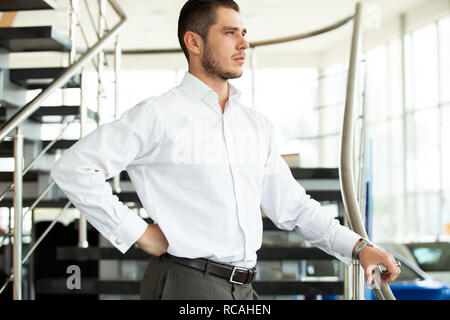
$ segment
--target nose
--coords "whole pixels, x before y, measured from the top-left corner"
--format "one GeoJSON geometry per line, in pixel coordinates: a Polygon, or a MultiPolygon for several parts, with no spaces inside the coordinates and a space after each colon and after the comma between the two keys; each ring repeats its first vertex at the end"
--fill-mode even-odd
{"type": "Polygon", "coordinates": [[[240,50],[245,50],[249,48],[249,44],[247,40],[246,40],[244,36],[241,35],[241,41],[240,41],[238,46],[240,50]]]}

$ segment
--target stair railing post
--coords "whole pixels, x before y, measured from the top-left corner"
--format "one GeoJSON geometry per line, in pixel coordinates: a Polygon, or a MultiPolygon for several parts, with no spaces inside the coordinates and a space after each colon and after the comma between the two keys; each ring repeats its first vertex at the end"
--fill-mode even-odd
{"type": "MultiPolygon", "coordinates": [[[[114,63],[115,85],[115,103],[114,116],[114,120],[117,120],[120,106],[120,72],[121,56],[120,35],[118,35],[115,40],[114,51],[114,63]]],[[[120,182],[120,173],[113,178],[113,190],[117,193],[121,193],[120,182]]]]}
{"type": "MultiPolygon", "coordinates": [[[[340,180],[343,197],[345,212],[348,217],[348,222],[352,230],[360,234],[361,236],[366,237],[364,227],[361,222],[361,218],[355,189],[354,170],[353,164],[354,156],[354,127],[354,114],[355,98],[357,94],[359,58],[361,47],[362,34],[361,15],[361,3],[357,3],[353,20],[353,31],[348,76],[345,111],[344,114],[344,122],[341,139],[342,139],[341,145],[340,180]]],[[[352,266],[352,296],[354,300],[358,300],[362,299],[360,287],[363,280],[360,276],[360,265],[358,261],[353,261],[352,266]]]]}
{"type": "Polygon", "coordinates": [[[78,16],[78,9],[79,7],[78,0],[70,0],[70,23],[69,32],[71,43],[71,49],[69,53],[69,65],[71,65],[75,63],[76,55],[76,43],[77,45],[76,39],[77,41],[76,36],[77,26],[79,25],[78,16]]]}
{"type": "MultiPolygon", "coordinates": [[[[359,55],[361,48],[362,30],[361,3],[357,2],[355,12],[351,50],[347,86],[343,125],[341,139],[341,152],[340,165],[339,169],[341,190],[345,208],[345,212],[348,216],[349,221],[353,231],[357,232],[362,238],[367,238],[367,233],[363,224],[359,206],[355,189],[355,183],[353,171],[353,158],[352,154],[353,146],[354,122],[354,103],[357,90],[356,89],[359,63],[359,55]]],[[[374,292],[377,298],[381,297],[388,300],[396,300],[386,281],[381,281],[381,295],[378,295],[380,290],[376,289],[374,292]]],[[[362,277],[352,280],[359,284],[363,283],[364,279],[362,277]]],[[[356,277],[361,273],[355,272],[356,277]]],[[[362,298],[361,295],[355,298],[362,298]]]]}
{"type": "Polygon", "coordinates": [[[22,300],[22,228],[23,194],[23,173],[24,145],[23,136],[20,126],[17,126],[14,138],[14,159],[15,163],[14,178],[14,230],[13,261],[13,272],[14,276],[13,283],[13,300],[22,300]]]}
{"type": "MultiPolygon", "coordinates": [[[[97,104],[98,120],[98,124],[102,124],[102,101],[104,93],[103,79],[102,79],[105,60],[105,55],[103,49],[98,53],[97,60],[98,63],[97,66],[98,81],[97,86],[97,104]]],[[[105,0],[98,0],[99,13],[98,18],[99,18],[98,23],[98,37],[99,39],[104,36],[106,20],[105,22],[106,3],[105,0]]]]}
{"type": "MultiPolygon", "coordinates": [[[[353,283],[353,264],[350,266],[346,264],[344,264],[344,272],[343,270],[344,276],[344,300],[349,300],[353,299],[353,288],[354,290],[353,283]]],[[[344,214],[344,226],[351,228],[349,225],[349,221],[348,220],[347,215],[344,214]]]]}
{"type": "MultiPolygon", "coordinates": [[[[79,110],[80,134],[80,140],[84,137],[86,133],[87,113],[87,107],[83,100],[83,93],[82,95],[83,89],[82,90],[83,82],[83,73],[81,73],[80,102],[79,110]]],[[[80,214],[78,226],[79,227],[78,232],[78,247],[83,248],[87,248],[89,245],[87,237],[87,221],[84,215],[83,215],[80,210],[80,214]]]]}

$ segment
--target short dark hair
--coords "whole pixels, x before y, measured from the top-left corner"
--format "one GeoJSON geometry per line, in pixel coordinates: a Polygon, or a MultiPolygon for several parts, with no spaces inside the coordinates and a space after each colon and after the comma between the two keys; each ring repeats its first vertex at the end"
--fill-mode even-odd
{"type": "Polygon", "coordinates": [[[184,5],[180,12],[178,23],[178,37],[180,45],[187,59],[190,57],[184,41],[184,36],[187,31],[191,31],[201,36],[205,40],[207,39],[208,33],[211,26],[218,22],[217,21],[216,8],[223,7],[230,8],[240,13],[240,7],[232,0],[188,0],[184,5]]]}

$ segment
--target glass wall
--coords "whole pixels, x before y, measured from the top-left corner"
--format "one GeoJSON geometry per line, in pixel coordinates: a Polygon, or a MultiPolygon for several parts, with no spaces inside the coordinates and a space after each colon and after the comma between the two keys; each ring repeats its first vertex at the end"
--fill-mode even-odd
{"type": "MultiPolygon", "coordinates": [[[[403,40],[405,47],[405,103],[403,103],[402,68],[402,44],[400,39],[387,42],[366,52],[366,95],[367,135],[372,144],[373,153],[374,240],[379,241],[426,241],[450,234],[450,224],[449,182],[444,177],[450,177],[449,144],[446,139],[450,134],[448,120],[450,120],[450,65],[448,57],[450,56],[450,16],[408,33],[403,40]]],[[[322,101],[321,109],[325,115],[321,115],[320,134],[332,134],[335,118],[341,125],[345,95],[345,87],[346,67],[341,63],[326,67],[320,82],[322,101]]],[[[322,137],[322,146],[320,152],[321,166],[338,166],[338,159],[333,159],[334,151],[332,145],[338,145],[338,135],[322,137]],[[326,145],[326,139],[333,142],[326,145]]]]}

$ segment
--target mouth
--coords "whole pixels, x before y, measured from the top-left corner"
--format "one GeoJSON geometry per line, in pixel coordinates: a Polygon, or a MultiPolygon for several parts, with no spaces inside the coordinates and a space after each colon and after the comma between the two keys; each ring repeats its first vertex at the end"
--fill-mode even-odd
{"type": "Polygon", "coordinates": [[[245,56],[240,56],[242,57],[238,57],[233,60],[243,63],[245,62],[245,56]]]}

